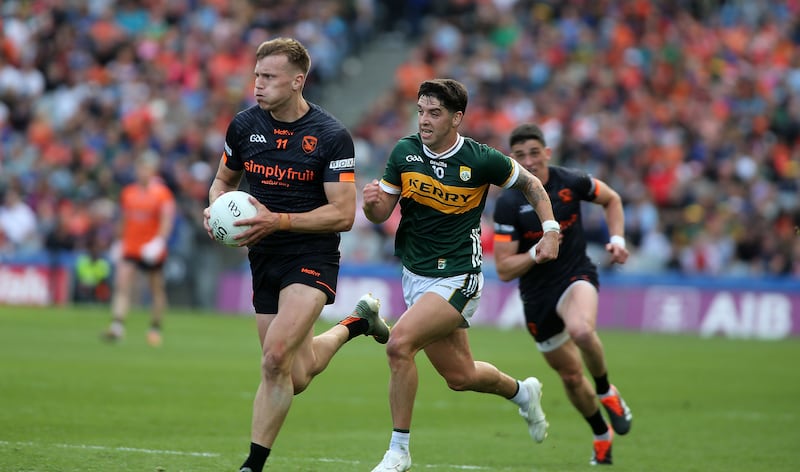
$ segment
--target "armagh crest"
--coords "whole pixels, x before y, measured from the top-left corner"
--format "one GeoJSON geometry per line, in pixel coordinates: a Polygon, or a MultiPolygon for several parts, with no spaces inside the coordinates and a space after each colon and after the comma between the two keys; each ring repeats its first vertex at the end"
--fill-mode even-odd
{"type": "Polygon", "coordinates": [[[313,152],[316,148],[318,140],[317,137],[305,135],[302,140],[302,148],[305,153],[309,154],[313,152]]]}

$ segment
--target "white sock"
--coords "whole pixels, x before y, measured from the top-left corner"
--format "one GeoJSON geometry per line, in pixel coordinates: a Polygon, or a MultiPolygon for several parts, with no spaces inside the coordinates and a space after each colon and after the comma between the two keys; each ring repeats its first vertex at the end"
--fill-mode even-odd
{"type": "Polygon", "coordinates": [[[392,434],[389,449],[395,451],[407,453],[409,449],[410,432],[403,432],[393,431],[392,434]]]}
{"type": "Polygon", "coordinates": [[[530,401],[530,397],[528,389],[523,386],[521,382],[517,379],[518,392],[510,400],[523,409],[527,407],[530,401]]]}
{"type": "Polygon", "coordinates": [[[119,320],[113,320],[110,326],[110,332],[116,336],[121,336],[124,334],[125,330],[124,324],[119,320]]]}
{"type": "Polygon", "coordinates": [[[611,435],[610,430],[605,433],[600,435],[594,435],[594,439],[597,440],[609,440],[611,439],[611,435]]]}
{"type": "Polygon", "coordinates": [[[610,387],[608,391],[606,393],[598,395],[599,398],[601,399],[606,398],[612,396],[616,393],[613,388],[610,387]]]}

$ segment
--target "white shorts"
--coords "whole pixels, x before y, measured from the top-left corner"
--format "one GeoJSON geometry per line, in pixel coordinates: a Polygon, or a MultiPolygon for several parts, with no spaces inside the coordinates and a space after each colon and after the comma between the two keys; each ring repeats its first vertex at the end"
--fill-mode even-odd
{"type": "Polygon", "coordinates": [[[484,282],[483,273],[471,274],[466,274],[450,277],[428,277],[415,274],[403,266],[402,283],[405,302],[408,307],[412,306],[425,292],[434,292],[443,298],[461,314],[464,319],[463,327],[468,327],[471,319],[478,307],[484,282]]]}
{"type": "Polygon", "coordinates": [[[566,329],[544,341],[535,343],[539,351],[543,353],[552,351],[560,347],[570,339],[570,335],[568,333],[566,329]]]}

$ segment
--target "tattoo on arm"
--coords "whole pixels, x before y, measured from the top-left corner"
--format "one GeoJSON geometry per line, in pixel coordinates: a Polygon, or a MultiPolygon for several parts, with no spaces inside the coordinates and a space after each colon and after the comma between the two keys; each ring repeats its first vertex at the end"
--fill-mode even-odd
{"type": "Polygon", "coordinates": [[[538,178],[527,172],[520,172],[517,180],[513,186],[513,188],[521,191],[532,205],[535,209],[542,200],[550,200],[538,178]]]}

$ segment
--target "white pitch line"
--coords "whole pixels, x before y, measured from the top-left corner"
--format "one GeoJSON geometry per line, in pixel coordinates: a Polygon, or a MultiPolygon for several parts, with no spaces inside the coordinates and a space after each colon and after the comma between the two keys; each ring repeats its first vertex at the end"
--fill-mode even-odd
{"type": "MultiPolygon", "coordinates": [[[[71,449],[76,449],[106,451],[129,452],[157,455],[170,455],[200,457],[219,457],[218,453],[184,451],[164,450],[126,447],[113,447],[92,445],[76,444],[48,444],[47,446],[71,449]]],[[[40,444],[33,442],[12,442],[0,440],[0,445],[7,446],[20,446],[37,447],[44,444],[40,444]]]]}
{"type": "MultiPolygon", "coordinates": [[[[442,469],[480,471],[490,470],[495,472],[499,469],[494,468],[479,466],[448,464],[415,464],[413,465],[417,468],[434,468],[440,470],[442,469]]],[[[303,462],[312,462],[334,463],[355,465],[357,466],[364,463],[361,461],[353,461],[331,458],[301,458],[303,462]]],[[[293,461],[299,459],[294,457],[293,461]]]]}
{"type": "MultiPolygon", "coordinates": [[[[219,453],[164,450],[126,447],[113,447],[93,445],[75,444],[60,444],[48,444],[48,446],[61,448],[104,451],[128,452],[157,455],[169,455],[199,457],[220,457],[219,453]]],[[[498,469],[480,466],[449,464],[414,464],[418,468],[428,468],[458,470],[481,471],[486,471],[491,470],[496,472],[498,469]]],[[[305,457],[303,458],[293,458],[292,461],[330,463],[348,464],[358,466],[363,462],[331,458],[313,458],[305,457]]],[[[29,441],[21,441],[15,442],[0,440],[0,446],[23,447],[37,447],[44,444],[29,441]]]]}

